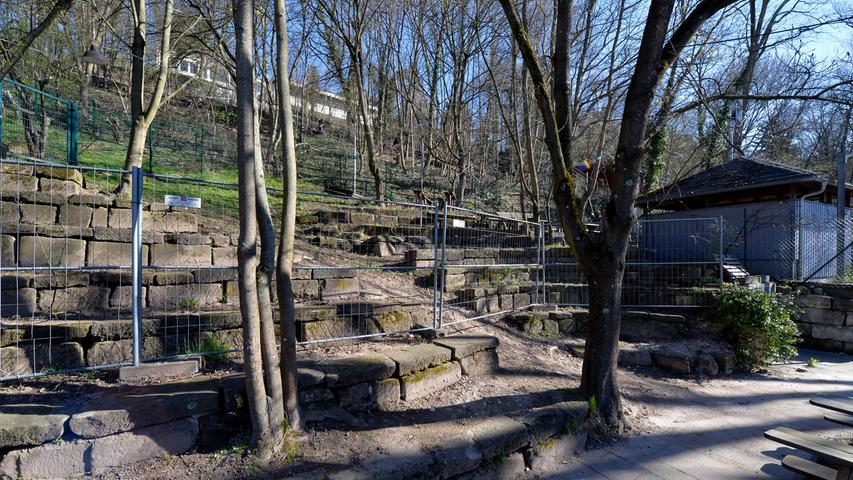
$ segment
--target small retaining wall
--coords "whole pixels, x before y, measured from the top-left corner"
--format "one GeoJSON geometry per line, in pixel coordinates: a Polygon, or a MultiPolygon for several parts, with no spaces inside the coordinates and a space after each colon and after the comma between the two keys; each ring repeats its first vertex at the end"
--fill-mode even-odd
{"type": "Polygon", "coordinates": [[[794,301],[804,312],[797,321],[803,338],[802,342],[803,346],[827,351],[853,353],[853,285],[810,283],[798,288],[798,295],[794,301]]]}

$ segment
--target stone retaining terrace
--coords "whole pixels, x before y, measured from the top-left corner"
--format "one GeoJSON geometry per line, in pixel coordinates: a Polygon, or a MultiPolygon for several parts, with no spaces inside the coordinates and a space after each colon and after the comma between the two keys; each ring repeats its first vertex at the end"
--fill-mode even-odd
{"type": "MultiPolygon", "coordinates": [[[[242,374],[237,373],[218,378],[200,377],[171,383],[130,388],[89,398],[82,402],[65,401],[60,404],[0,405],[0,449],[7,451],[0,462],[0,477],[5,478],[61,478],[102,473],[109,468],[168,454],[180,454],[194,447],[207,430],[215,431],[225,413],[245,410],[245,381],[242,374]]],[[[497,353],[498,339],[488,336],[459,336],[437,339],[431,343],[415,344],[375,353],[316,361],[299,362],[299,400],[306,412],[339,408],[354,412],[399,408],[456,382],[464,375],[472,376],[493,373],[500,367],[497,353]]],[[[494,452],[482,457],[487,459],[503,452],[494,452]]],[[[513,450],[527,445],[527,440],[513,450]]],[[[526,434],[524,423],[518,423],[526,434]]],[[[479,460],[470,467],[476,469],[479,460]]]]}
{"type": "Polygon", "coordinates": [[[814,348],[826,351],[853,353],[853,285],[845,284],[833,284],[812,283],[798,287],[795,303],[802,309],[802,314],[796,320],[802,336],[802,344],[807,347],[814,348]]]}

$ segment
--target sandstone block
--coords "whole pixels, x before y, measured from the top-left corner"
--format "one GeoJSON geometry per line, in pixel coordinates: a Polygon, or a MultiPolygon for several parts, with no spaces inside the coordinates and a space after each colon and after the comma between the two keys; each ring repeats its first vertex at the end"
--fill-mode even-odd
{"type": "Polygon", "coordinates": [[[183,310],[193,309],[199,307],[214,306],[221,303],[223,299],[223,292],[221,284],[190,284],[186,285],[162,286],[149,286],[147,293],[148,306],[153,309],[164,310],[172,309],[183,310]]]}
{"type": "Polygon", "coordinates": [[[150,212],[150,215],[146,216],[144,221],[149,229],[156,232],[173,233],[194,233],[198,232],[197,216],[193,213],[178,211],[170,212],[150,212]]]}
{"type": "Polygon", "coordinates": [[[155,244],[151,246],[151,254],[150,259],[151,265],[166,266],[164,265],[185,266],[210,265],[212,260],[211,253],[211,247],[208,245],[187,245],[165,244],[155,244]]]}
{"type": "Polygon", "coordinates": [[[138,365],[123,366],[119,368],[119,378],[123,383],[157,382],[171,379],[182,378],[188,378],[198,373],[199,365],[199,359],[190,359],[188,360],[170,361],[166,362],[146,363],[138,365]]]}
{"type": "Polygon", "coordinates": [[[834,340],[844,342],[853,342],[853,327],[848,327],[833,325],[821,325],[815,324],[812,328],[812,337],[819,339],[823,339],[834,340]]]}
{"type": "Polygon", "coordinates": [[[586,431],[582,431],[575,434],[569,433],[548,440],[532,447],[525,452],[525,456],[532,471],[537,472],[552,471],[578,454],[584,448],[587,438],[586,431]]]}
{"type": "Polygon", "coordinates": [[[0,260],[3,266],[11,266],[15,264],[15,237],[10,235],[0,235],[0,260]]]}
{"type": "Polygon", "coordinates": [[[39,177],[50,178],[54,179],[71,181],[79,185],[83,185],[83,177],[79,169],[58,165],[54,166],[36,166],[34,169],[34,174],[39,177]]]}
{"type": "Polygon", "coordinates": [[[668,350],[654,352],[653,357],[656,365],[660,368],[667,371],[678,374],[689,374],[691,370],[690,366],[691,362],[691,358],[689,354],[668,350]]]}
{"type": "Polygon", "coordinates": [[[324,372],[326,384],[331,387],[340,387],[386,379],[395,373],[396,363],[386,356],[379,354],[363,354],[344,358],[324,360],[318,364],[318,368],[324,372]]]}
{"type": "Polygon", "coordinates": [[[3,163],[0,166],[0,174],[12,174],[28,176],[32,176],[33,172],[33,164],[3,163]]]}
{"type": "Polygon", "coordinates": [[[110,291],[108,288],[92,287],[70,287],[70,288],[55,290],[43,290],[39,292],[38,299],[38,308],[43,312],[51,312],[52,314],[69,313],[85,313],[103,311],[109,309],[109,297],[110,291]]]}
{"type": "Polygon", "coordinates": [[[477,352],[470,356],[462,358],[460,362],[463,375],[473,376],[487,374],[491,374],[495,372],[500,368],[499,363],[499,358],[495,349],[490,349],[477,352]]]}
{"type": "Polygon", "coordinates": [[[12,226],[18,224],[20,221],[20,209],[18,208],[18,204],[11,202],[0,202],[0,222],[12,226]]]}
{"type": "Polygon", "coordinates": [[[68,267],[85,265],[85,241],[71,238],[56,238],[29,236],[22,236],[19,241],[18,266],[43,266],[68,267]]]}
{"type": "Polygon", "coordinates": [[[22,413],[0,413],[0,448],[4,448],[40,445],[61,437],[64,431],[64,423],[68,419],[68,415],[56,413],[54,408],[38,405],[3,405],[8,410],[22,413]]]}
{"type": "Polygon", "coordinates": [[[842,311],[836,311],[806,307],[808,308],[803,308],[803,318],[806,322],[818,324],[831,325],[844,325],[846,313],[842,311]]]}
{"type": "Polygon", "coordinates": [[[94,209],[90,207],[70,204],[60,206],[58,223],[64,225],[87,227],[91,226],[91,219],[94,209]]]}
{"type": "Polygon", "coordinates": [[[404,401],[411,401],[417,399],[443,389],[447,386],[457,382],[461,377],[462,373],[459,364],[455,362],[449,362],[409,375],[401,377],[401,396],[404,401]]]}
{"type": "Polygon", "coordinates": [[[13,317],[29,317],[37,311],[37,290],[33,288],[19,288],[17,289],[4,289],[0,295],[0,303],[3,303],[0,307],[0,314],[4,317],[8,318],[13,317]]]}
{"type": "Polygon", "coordinates": [[[713,376],[717,376],[719,372],[719,367],[714,357],[707,354],[702,354],[697,359],[697,366],[700,372],[704,375],[713,376]]]}
{"type": "Polygon", "coordinates": [[[502,455],[496,458],[482,464],[476,469],[470,472],[465,473],[455,478],[458,480],[479,480],[483,479],[496,480],[514,480],[525,477],[526,468],[523,453],[519,452],[506,455],[502,455]]]}
{"type": "MultiPolygon", "coordinates": [[[[132,340],[126,339],[127,340],[103,341],[96,342],[86,350],[85,358],[87,366],[95,366],[116,365],[129,362],[133,360],[132,340]]],[[[156,358],[162,356],[164,352],[162,341],[160,338],[153,336],[144,336],[142,346],[142,358],[156,358]]]]}
{"type": "Polygon", "coordinates": [[[81,193],[81,185],[75,182],[57,179],[45,178],[41,178],[39,181],[39,191],[44,192],[53,193],[59,195],[69,195],[81,193]]]}
{"type": "MultiPolygon", "coordinates": [[[[132,309],[133,295],[133,286],[120,286],[114,288],[110,294],[109,300],[109,304],[112,309],[118,309],[127,310],[132,309]]],[[[141,299],[143,308],[145,306],[146,296],[146,287],[142,287],[142,297],[141,299]]]]}
{"type": "MultiPolygon", "coordinates": [[[[90,241],[87,246],[87,265],[132,266],[132,243],[126,243],[90,241]]],[[[148,265],[148,253],[149,247],[146,245],[142,245],[142,265],[148,265]]]]}
{"type": "Polygon", "coordinates": [[[109,195],[98,193],[82,193],[80,194],[73,194],[68,197],[68,203],[78,205],[84,205],[92,207],[107,207],[111,206],[113,202],[113,198],[109,195]]]}
{"type": "Polygon", "coordinates": [[[212,255],[213,265],[220,266],[237,266],[237,251],[236,247],[214,247],[212,250],[212,255]]]}
{"type": "Polygon", "coordinates": [[[358,278],[329,278],[321,281],[321,297],[326,298],[343,295],[360,293],[360,287],[358,278]]]}
{"type": "Polygon", "coordinates": [[[433,343],[451,349],[453,360],[459,360],[477,352],[497,348],[499,344],[499,340],[495,337],[489,336],[462,335],[446,337],[434,340],[433,343]]]}
{"type": "Polygon", "coordinates": [[[393,360],[397,366],[395,375],[400,376],[409,375],[409,374],[448,362],[451,358],[451,350],[440,345],[428,344],[419,344],[384,352],[384,354],[393,360]]]}
{"type": "Polygon", "coordinates": [[[210,235],[205,235],[194,233],[189,234],[166,234],[164,238],[166,243],[188,245],[209,245],[212,243],[210,235]]]}
{"type": "Polygon", "coordinates": [[[651,352],[645,349],[623,348],[619,350],[619,356],[618,360],[620,364],[625,365],[649,367],[653,365],[651,352]]]}
{"type": "MultiPolygon", "coordinates": [[[[94,208],[90,226],[98,228],[105,228],[109,226],[109,208],[101,206],[103,207],[94,208]]],[[[131,228],[130,226],[123,228],[131,228]]]]}
{"type": "Polygon", "coordinates": [[[38,180],[36,177],[29,175],[21,175],[4,173],[2,176],[2,185],[0,185],[0,192],[4,196],[13,196],[19,193],[28,192],[36,192],[38,189],[38,180]]]}
{"type": "Polygon", "coordinates": [[[518,451],[529,444],[529,433],[526,425],[520,421],[504,416],[497,416],[488,418],[473,427],[473,441],[484,459],[492,459],[496,457],[518,451]]]}
{"type": "Polygon", "coordinates": [[[23,348],[15,347],[4,347],[0,349],[0,373],[4,376],[12,376],[28,374],[33,372],[31,359],[27,352],[23,348]]]}
{"type": "Polygon", "coordinates": [[[314,299],[319,299],[319,282],[315,280],[292,280],[294,294],[297,298],[314,299]]]}
{"type": "Polygon", "coordinates": [[[28,225],[48,225],[56,223],[57,215],[57,208],[50,205],[24,204],[19,204],[21,214],[20,223],[28,225]]]}
{"type": "Polygon", "coordinates": [[[819,295],[799,295],[795,300],[796,304],[802,307],[829,309],[832,305],[832,297],[819,295]]]}
{"type": "Polygon", "coordinates": [[[388,410],[400,400],[400,383],[398,379],[394,378],[390,378],[374,382],[362,383],[341,389],[338,393],[341,407],[351,411],[383,410],[388,410]]]}

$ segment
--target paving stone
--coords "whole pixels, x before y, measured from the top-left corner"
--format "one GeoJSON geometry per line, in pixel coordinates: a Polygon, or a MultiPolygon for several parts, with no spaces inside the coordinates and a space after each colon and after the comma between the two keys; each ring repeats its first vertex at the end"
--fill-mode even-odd
{"type": "Polygon", "coordinates": [[[450,362],[408,375],[401,377],[401,398],[408,402],[422,397],[443,389],[447,386],[457,382],[461,377],[462,373],[459,364],[455,362],[450,362]]]}
{"type": "Polygon", "coordinates": [[[689,354],[672,350],[666,349],[654,352],[653,357],[656,366],[667,371],[678,374],[689,374],[691,370],[691,357],[689,354]]]}
{"type": "Polygon", "coordinates": [[[487,418],[473,426],[473,441],[484,459],[491,459],[518,451],[530,444],[528,430],[525,424],[506,416],[501,415],[487,418]]]}
{"type": "Polygon", "coordinates": [[[433,343],[450,349],[452,353],[452,359],[457,360],[469,356],[479,351],[490,349],[495,349],[499,345],[499,341],[496,337],[488,336],[479,336],[468,335],[464,336],[456,336],[446,337],[434,340],[433,343]]]}
{"type": "Polygon", "coordinates": [[[646,349],[628,348],[620,348],[619,355],[619,363],[623,365],[640,366],[647,367],[653,365],[652,356],[650,351],[646,349]]]}
{"type": "Polygon", "coordinates": [[[373,410],[385,411],[390,409],[400,401],[401,396],[400,381],[395,378],[390,378],[374,382],[361,383],[347,387],[338,390],[338,395],[341,407],[354,412],[373,410]]]}
{"type": "Polygon", "coordinates": [[[495,373],[500,368],[498,355],[495,349],[490,349],[477,352],[467,357],[462,358],[459,362],[464,375],[473,376],[495,373]]]}
{"type": "Polygon", "coordinates": [[[410,374],[434,366],[448,362],[451,358],[451,350],[440,345],[426,344],[419,344],[382,352],[387,356],[393,360],[397,366],[395,375],[402,376],[410,374]]]}
{"type": "Polygon", "coordinates": [[[182,418],[210,413],[217,411],[219,404],[218,382],[204,378],[173,382],[156,389],[149,387],[138,387],[119,394],[101,396],[89,401],[79,407],[80,412],[72,415],[68,424],[70,431],[82,438],[98,438],[129,431],[146,426],[164,423],[182,418]]]}
{"type": "Polygon", "coordinates": [[[211,248],[209,245],[190,245],[168,244],[156,244],[151,246],[151,265],[164,266],[187,266],[210,265],[212,261],[211,248]]]}
{"type": "Polygon", "coordinates": [[[325,374],[325,383],[332,388],[342,387],[360,383],[376,381],[385,379],[393,375],[396,369],[396,363],[385,355],[374,353],[360,355],[337,359],[331,359],[320,362],[318,366],[325,374]]]}
{"type": "Polygon", "coordinates": [[[64,423],[68,419],[68,415],[56,412],[57,409],[44,405],[3,405],[0,415],[0,448],[14,448],[35,445],[40,445],[51,441],[62,436],[64,431],[64,423]]]}
{"type": "Polygon", "coordinates": [[[97,439],[71,441],[44,445],[30,449],[10,451],[0,463],[0,475],[10,478],[68,478],[86,475],[98,475],[116,466],[127,465],[162,456],[167,454],[176,455],[188,451],[195,445],[198,435],[198,421],[194,418],[185,418],[177,421],[141,428],[134,431],[97,439]]]}
{"type": "Polygon", "coordinates": [[[534,472],[546,472],[553,471],[580,453],[585,446],[587,438],[587,432],[584,430],[575,434],[568,433],[547,440],[526,450],[525,457],[530,468],[534,472]]]}
{"type": "Polygon", "coordinates": [[[24,267],[29,266],[49,266],[62,267],[81,266],[85,265],[85,253],[86,241],[69,238],[54,238],[31,236],[22,236],[19,241],[19,257],[18,266],[24,267]]]}

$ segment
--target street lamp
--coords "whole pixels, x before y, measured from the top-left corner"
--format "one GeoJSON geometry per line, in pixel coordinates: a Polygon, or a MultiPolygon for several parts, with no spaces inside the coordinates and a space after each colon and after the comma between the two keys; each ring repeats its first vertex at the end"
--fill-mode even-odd
{"type": "Polygon", "coordinates": [[[87,63],[100,66],[105,66],[110,62],[107,58],[96,49],[95,45],[90,45],[88,51],[83,55],[82,59],[87,63]]]}

